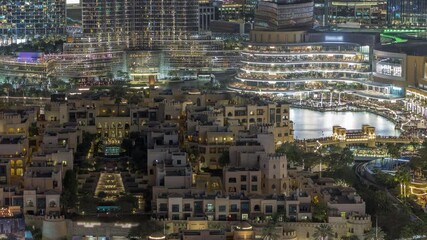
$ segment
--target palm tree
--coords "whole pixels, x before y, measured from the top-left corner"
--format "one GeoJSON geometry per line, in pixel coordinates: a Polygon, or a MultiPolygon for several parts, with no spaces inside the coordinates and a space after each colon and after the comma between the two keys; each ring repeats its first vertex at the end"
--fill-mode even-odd
{"type": "Polygon", "coordinates": [[[284,211],[283,211],[280,210],[273,214],[271,219],[265,228],[263,228],[262,233],[262,239],[265,240],[276,240],[281,239],[281,238],[280,234],[276,231],[276,227],[278,226],[279,221],[283,221],[284,215],[284,211]]]}
{"type": "Polygon", "coordinates": [[[400,186],[400,195],[403,197],[407,197],[407,186],[410,181],[411,178],[409,169],[406,167],[400,167],[397,171],[395,175],[395,181],[399,182],[400,186]]]}
{"type": "Polygon", "coordinates": [[[320,224],[320,225],[316,227],[316,230],[313,236],[315,240],[324,240],[333,239],[334,235],[332,228],[332,227],[326,224],[320,224]]]}
{"type": "Polygon", "coordinates": [[[355,235],[350,235],[352,236],[347,236],[341,237],[341,240],[361,240],[355,235]]]}
{"type": "Polygon", "coordinates": [[[117,116],[119,115],[120,111],[120,104],[122,100],[122,98],[124,98],[126,94],[126,91],[123,84],[120,82],[118,82],[111,86],[110,91],[110,98],[115,100],[114,102],[117,106],[117,116]]]}
{"type": "Polygon", "coordinates": [[[386,235],[382,230],[381,228],[374,227],[366,234],[364,239],[367,240],[384,240],[386,235]]]}
{"type": "Polygon", "coordinates": [[[418,142],[412,141],[411,141],[409,145],[411,146],[412,150],[412,152],[416,152],[416,151],[420,144],[418,142]]]}
{"type": "Polygon", "coordinates": [[[416,156],[411,159],[409,164],[410,168],[414,170],[416,176],[421,177],[423,174],[423,169],[427,169],[426,164],[427,163],[426,159],[425,159],[421,157],[416,156]]]}
{"type": "Polygon", "coordinates": [[[387,150],[389,154],[392,159],[392,160],[397,159],[400,157],[400,147],[402,147],[398,144],[388,143],[386,145],[387,150]]]}
{"type": "Polygon", "coordinates": [[[280,239],[280,236],[276,230],[277,223],[273,221],[270,221],[267,225],[267,226],[263,228],[262,233],[262,239],[265,240],[276,240],[280,239]]]}

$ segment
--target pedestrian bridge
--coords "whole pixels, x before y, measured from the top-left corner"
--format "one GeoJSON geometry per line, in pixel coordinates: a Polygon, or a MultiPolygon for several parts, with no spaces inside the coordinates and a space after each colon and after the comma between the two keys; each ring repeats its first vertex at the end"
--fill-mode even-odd
{"type": "Polygon", "coordinates": [[[352,130],[348,130],[339,126],[333,126],[333,135],[330,137],[326,137],[314,139],[304,140],[297,140],[294,142],[301,144],[307,149],[316,149],[322,146],[336,145],[343,148],[348,146],[357,145],[364,145],[368,147],[375,147],[379,144],[383,144],[390,143],[396,144],[400,143],[407,144],[420,141],[420,140],[416,138],[406,137],[399,137],[379,136],[375,134],[375,127],[367,125],[362,125],[362,129],[352,130]]]}

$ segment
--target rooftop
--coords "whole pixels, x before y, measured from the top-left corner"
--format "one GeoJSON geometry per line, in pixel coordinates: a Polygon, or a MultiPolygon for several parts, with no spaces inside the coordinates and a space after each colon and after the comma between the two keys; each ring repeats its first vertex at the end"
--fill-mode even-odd
{"type": "Polygon", "coordinates": [[[387,45],[383,45],[379,47],[376,48],[376,50],[389,52],[406,54],[416,56],[427,56],[427,43],[424,41],[410,41],[412,42],[400,43],[393,44],[387,45]]]}

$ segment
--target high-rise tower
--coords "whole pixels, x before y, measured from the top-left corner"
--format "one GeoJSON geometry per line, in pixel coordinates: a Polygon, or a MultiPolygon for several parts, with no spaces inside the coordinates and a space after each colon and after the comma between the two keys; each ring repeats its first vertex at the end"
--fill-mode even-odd
{"type": "Polygon", "coordinates": [[[92,36],[101,39],[104,41],[120,41],[125,43],[127,48],[137,47],[141,45],[142,37],[141,37],[143,28],[142,5],[142,1],[136,0],[83,0],[83,33],[87,36],[92,36]]]}
{"type": "Polygon", "coordinates": [[[314,9],[313,0],[277,0],[275,1],[262,1],[258,3],[258,7],[255,13],[255,29],[264,30],[276,30],[294,28],[307,28],[312,26],[313,22],[313,13],[314,9]]]}
{"type": "Polygon", "coordinates": [[[65,7],[66,3],[65,0],[34,0],[30,1],[18,0],[0,0],[0,35],[6,35],[13,38],[26,38],[38,35],[48,35],[63,34],[65,31],[65,7]]]}
{"type": "Polygon", "coordinates": [[[387,21],[389,25],[398,26],[427,26],[426,16],[427,17],[427,0],[387,0],[387,21]]]}
{"type": "Polygon", "coordinates": [[[143,18],[145,22],[144,25],[144,46],[148,48],[160,48],[176,41],[189,39],[189,36],[198,32],[199,24],[199,5],[198,0],[143,0],[144,14],[143,18]]]}

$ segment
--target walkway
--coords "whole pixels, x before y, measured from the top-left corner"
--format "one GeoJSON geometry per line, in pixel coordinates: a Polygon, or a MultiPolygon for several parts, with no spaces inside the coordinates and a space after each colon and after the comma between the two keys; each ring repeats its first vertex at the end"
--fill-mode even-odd
{"type": "Polygon", "coordinates": [[[357,138],[347,138],[342,140],[331,137],[327,137],[314,139],[304,140],[295,140],[295,144],[296,143],[300,144],[305,147],[305,149],[318,147],[319,145],[326,146],[334,145],[338,145],[342,147],[345,147],[349,145],[364,145],[374,147],[379,143],[388,143],[399,144],[397,143],[409,144],[412,142],[420,142],[421,140],[417,138],[403,137],[393,137],[375,136],[375,138],[367,138],[363,137],[357,138]]]}
{"type": "Polygon", "coordinates": [[[119,195],[125,191],[122,179],[120,174],[118,173],[107,173],[103,172],[100,176],[95,192],[95,197],[99,197],[98,196],[100,192],[104,192],[106,197],[102,200],[108,201],[112,201],[116,200],[119,195]]]}

